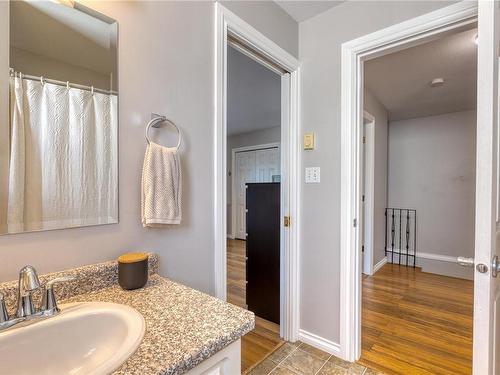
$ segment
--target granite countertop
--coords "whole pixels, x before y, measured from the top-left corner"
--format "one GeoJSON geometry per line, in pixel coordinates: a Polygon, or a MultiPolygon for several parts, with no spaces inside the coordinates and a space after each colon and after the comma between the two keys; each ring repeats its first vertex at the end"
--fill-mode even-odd
{"type": "Polygon", "coordinates": [[[227,346],[254,328],[254,314],[248,311],[162,277],[155,274],[150,276],[148,284],[143,288],[131,291],[124,291],[117,285],[74,296],[59,303],[96,301],[121,303],[133,307],[143,315],[146,323],[146,332],[143,340],[137,350],[114,374],[126,375],[135,374],[147,375],[154,374],[180,374],[184,373],[227,346]]]}

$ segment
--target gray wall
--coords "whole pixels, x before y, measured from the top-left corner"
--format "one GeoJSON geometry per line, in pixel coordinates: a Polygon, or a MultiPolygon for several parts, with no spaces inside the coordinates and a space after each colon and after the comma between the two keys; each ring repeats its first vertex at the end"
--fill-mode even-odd
{"type": "Polygon", "coordinates": [[[0,280],[15,279],[18,268],[31,262],[41,273],[112,259],[124,252],[142,250],[159,252],[161,273],[205,291],[213,293],[213,274],[212,185],[212,155],[213,130],[210,124],[213,116],[213,3],[150,2],[91,2],[91,7],[117,20],[120,28],[119,59],[120,63],[119,172],[120,224],[5,236],[0,237],[0,280]],[[182,152],[183,184],[183,224],[165,229],[143,229],[140,220],[140,175],[145,148],[144,127],[152,112],[165,113],[180,126],[184,133],[182,152]],[[190,33],[178,33],[183,27],[190,33]],[[157,38],[144,38],[153,35],[162,36],[157,38]]]}
{"type": "Polygon", "coordinates": [[[295,57],[298,56],[298,23],[280,7],[272,1],[220,1],[225,7],[240,17],[259,31],[295,57]]]}
{"type": "Polygon", "coordinates": [[[385,257],[385,209],[387,205],[388,151],[388,113],[385,107],[365,88],[364,97],[364,109],[375,117],[374,136],[374,151],[375,155],[374,166],[374,210],[373,233],[373,265],[375,265],[385,257]]]}
{"type": "Polygon", "coordinates": [[[232,178],[234,174],[232,170],[232,150],[235,148],[259,145],[270,143],[280,142],[281,138],[281,126],[277,126],[271,128],[229,136],[227,140],[227,231],[228,235],[232,233],[232,178]]]}
{"type": "Polygon", "coordinates": [[[340,106],[341,48],[342,43],[397,23],[448,5],[448,3],[439,1],[429,2],[425,1],[367,2],[345,2],[320,15],[299,24],[299,58],[301,62],[301,122],[302,132],[316,132],[317,146],[314,151],[302,153],[302,172],[307,167],[318,166],[322,168],[320,184],[303,184],[301,194],[301,270],[301,329],[335,342],[339,343],[340,268],[340,190],[341,110],[340,106]]]}
{"type": "MultiPolygon", "coordinates": [[[[160,256],[160,273],[208,293],[214,292],[213,203],[213,120],[214,2],[105,2],[83,1],[89,6],[117,20],[119,24],[119,54],[120,112],[119,135],[120,224],[5,236],[0,237],[0,281],[15,279],[18,268],[30,262],[43,273],[111,259],[126,251],[145,250],[158,252],[160,256]],[[183,225],[163,229],[143,229],[140,220],[140,175],[145,148],[144,127],[152,112],[165,113],[179,125],[183,132],[182,160],[183,174],[183,225]]],[[[270,21],[264,31],[273,38],[282,34],[278,21],[274,27],[270,21]]],[[[297,36],[290,35],[282,42],[291,46],[297,45],[297,36]]],[[[1,33],[0,63],[4,59],[5,33],[1,33]]],[[[269,2],[269,13],[263,4],[258,5],[261,12],[273,14],[275,5],[269,2]]],[[[0,3],[0,20],[6,16],[5,3],[0,3]]],[[[251,21],[251,18],[240,12],[241,17],[251,21]]],[[[248,6],[236,12],[251,11],[248,6]]],[[[7,24],[0,21],[2,29],[7,24]]]]}
{"type": "MultiPolygon", "coordinates": [[[[475,110],[421,118],[391,122],[389,126],[389,187],[388,198],[390,207],[415,208],[417,211],[417,251],[421,252],[455,257],[460,256],[474,256],[475,183],[476,115],[475,110]]],[[[422,270],[462,277],[464,269],[455,263],[451,265],[454,273],[444,264],[425,261],[422,270]]]]}

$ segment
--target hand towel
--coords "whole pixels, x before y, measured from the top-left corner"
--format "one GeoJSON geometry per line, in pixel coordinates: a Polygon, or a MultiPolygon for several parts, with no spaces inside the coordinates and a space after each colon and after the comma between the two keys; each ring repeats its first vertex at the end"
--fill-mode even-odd
{"type": "Polygon", "coordinates": [[[143,166],[141,190],[142,190],[141,208],[142,222],[144,227],[156,227],[167,224],[180,224],[181,220],[181,192],[182,188],[181,179],[181,171],[180,160],[177,148],[164,147],[153,142],[150,142],[147,147],[143,166]]]}

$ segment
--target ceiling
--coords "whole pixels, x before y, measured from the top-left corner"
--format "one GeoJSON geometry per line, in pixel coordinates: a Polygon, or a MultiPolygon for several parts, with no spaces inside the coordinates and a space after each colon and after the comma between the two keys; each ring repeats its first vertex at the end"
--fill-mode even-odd
{"type": "Polygon", "coordinates": [[[313,17],[323,12],[344,2],[345,1],[338,1],[334,0],[330,1],[290,1],[276,0],[275,2],[289,14],[293,18],[298,22],[301,22],[313,17]]]}
{"type": "Polygon", "coordinates": [[[281,80],[280,76],[243,54],[228,45],[227,76],[228,91],[227,98],[228,103],[227,118],[227,132],[229,136],[273,127],[280,126],[281,122],[281,80]]]}
{"type": "Polygon", "coordinates": [[[444,37],[440,39],[365,62],[364,67],[365,86],[385,107],[389,113],[389,118],[393,121],[475,109],[476,101],[477,44],[473,41],[478,29],[472,29],[444,37]],[[429,84],[433,79],[441,76],[445,81],[444,85],[432,88],[429,84]]]}

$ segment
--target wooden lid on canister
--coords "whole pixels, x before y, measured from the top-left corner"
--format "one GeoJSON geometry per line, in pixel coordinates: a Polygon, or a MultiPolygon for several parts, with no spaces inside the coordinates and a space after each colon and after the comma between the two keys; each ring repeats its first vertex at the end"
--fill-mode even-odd
{"type": "Polygon", "coordinates": [[[118,262],[121,263],[135,263],[143,261],[149,258],[147,253],[139,252],[133,252],[131,253],[127,253],[120,256],[119,255],[118,262]]]}

